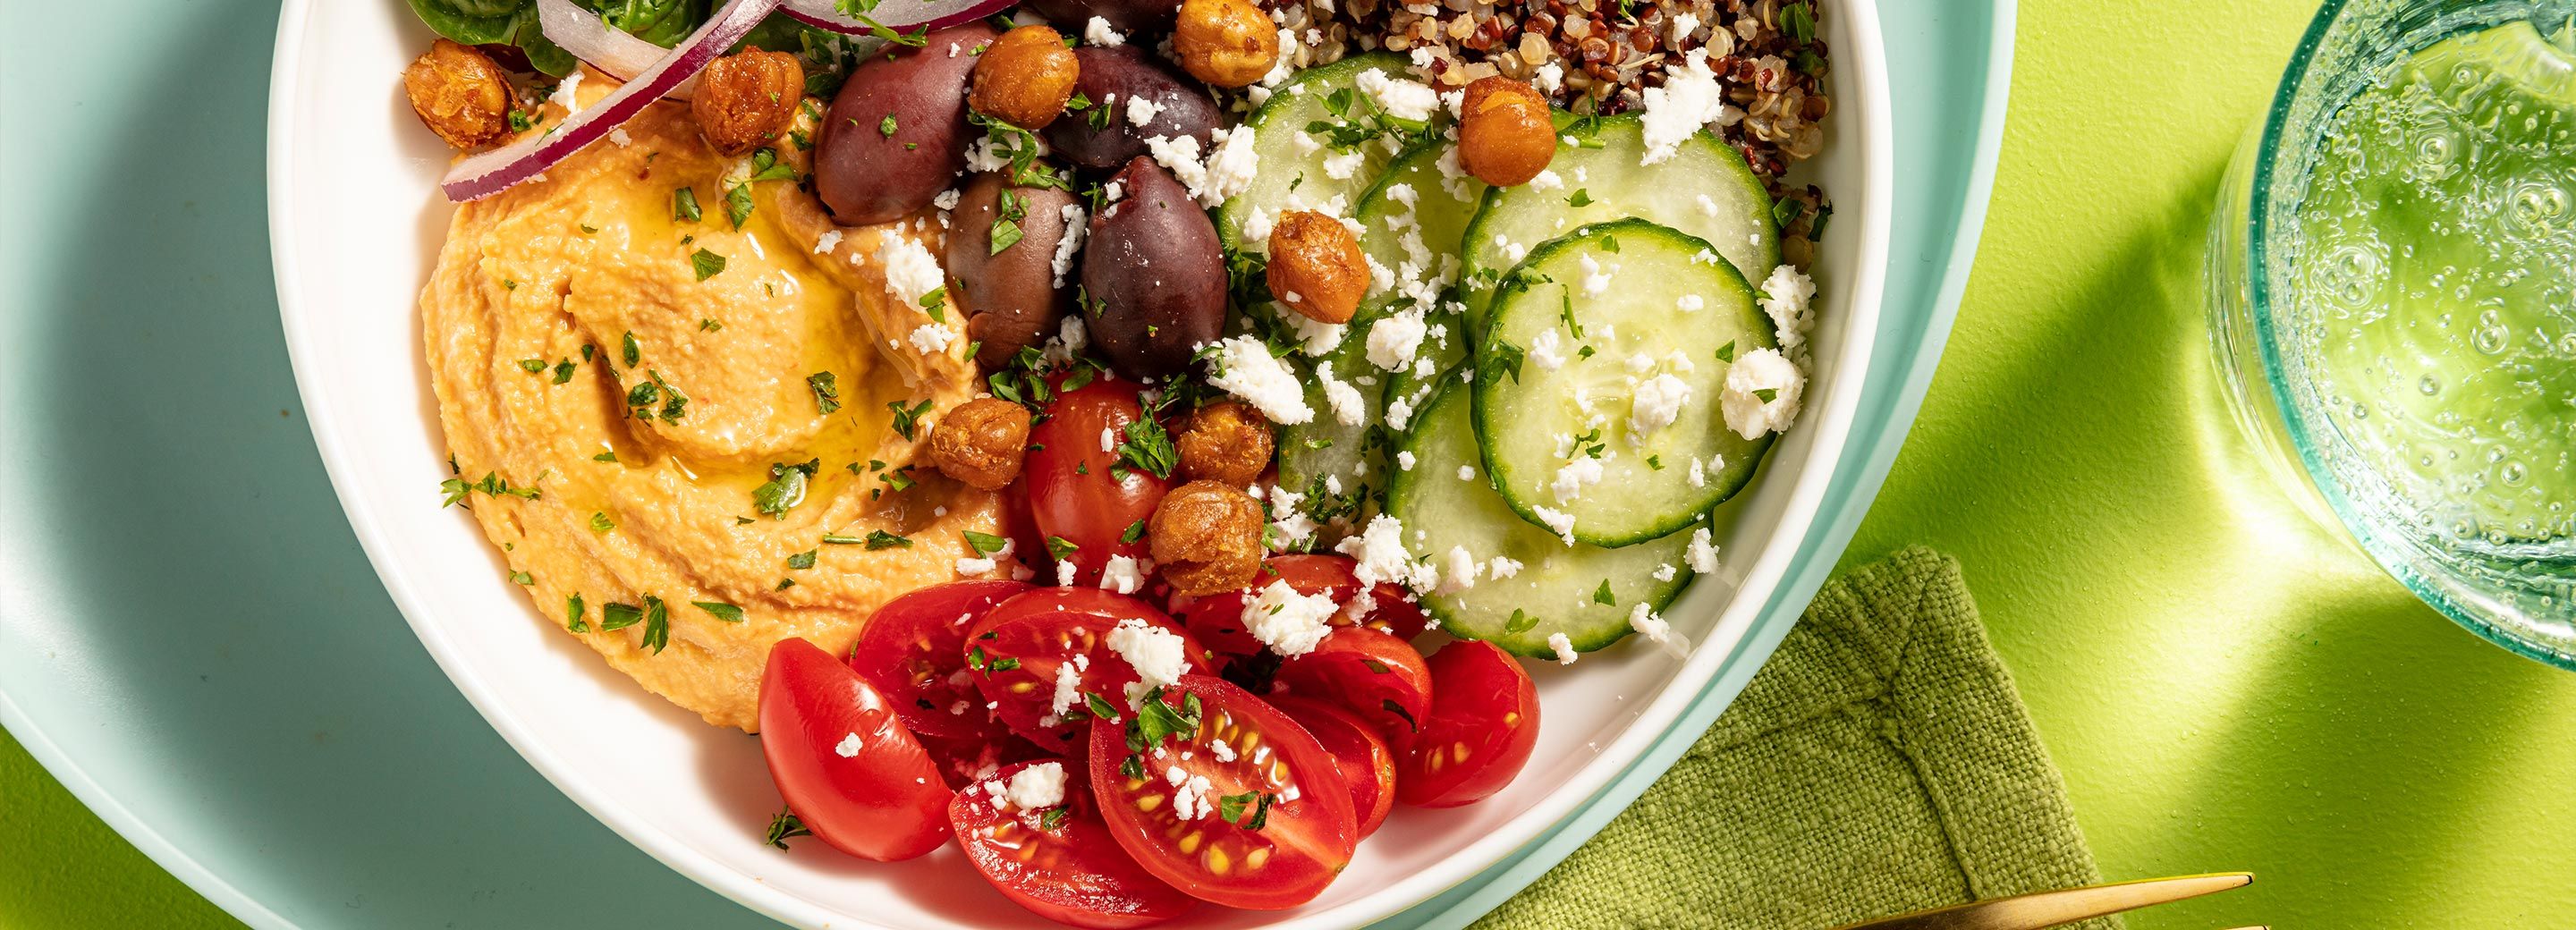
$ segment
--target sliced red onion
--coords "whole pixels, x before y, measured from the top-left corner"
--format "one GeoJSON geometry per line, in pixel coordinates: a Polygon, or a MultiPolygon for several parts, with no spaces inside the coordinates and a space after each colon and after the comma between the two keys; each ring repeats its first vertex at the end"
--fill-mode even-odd
{"type": "Polygon", "coordinates": [[[542,30],[546,37],[586,63],[623,81],[631,80],[668,55],[670,51],[608,24],[601,15],[583,9],[569,0],[537,0],[542,30]]]}
{"type": "Polygon", "coordinates": [[[467,159],[454,165],[442,180],[442,188],[451,200],[463,202],[485,197],[540,175],[546,168],[597,141],[696,74],[746,35],[780,4],[780,0],[730,0],[676,48],[592,106],[574,113],[549,131],[467,159]]]}
{"type": "Polygon", "coordinates": [[[904,31],[916,28],[938,29],[975,20],[1010,9],[1019,0],[883,0],[866,14],[873,24],[841,13],[835,0],[783,0],[780,12],[816,28],[852,35],[872,35],[877,25],[904,31]]]}

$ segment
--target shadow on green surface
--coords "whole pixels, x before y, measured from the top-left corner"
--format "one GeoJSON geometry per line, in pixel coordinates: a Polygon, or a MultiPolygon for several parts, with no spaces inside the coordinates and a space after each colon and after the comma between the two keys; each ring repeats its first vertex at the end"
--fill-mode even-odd
{"type": "MultiPolygon", "coordinates": [[[[64,591],[0,593],[15,606],[0,634],[43,649],[43,661],[11,686],[37,721],[96,721],[48,731],[144,822],[198,850],[225,849],[220,876],[301,926],[769,926],[765,920],[671,873],[606,830],[525,766],[448,685],[382,592],[333,499],[300,414],[273,299],[264,223],[262,132],[240,116],[263,111],[275,17],[195,4],[155,13],[196,21],[160,32],[187,45],[132,51],[144,93],[102,94],[85,105],[130,108],[105,120],[131,136],[89,140],[78,162],[51,172],[77,210],[51,216],[68,243],[28,286],[24,386],[47,386],[42,402],[1,413],[22,484],[46,489],[23,531],[45,541],[39,577],[64,591]],[[392,847],[399,855],[348,856],[351,843],[392,847]]],[[[120,894],[137,876],[66,875],[13,927],[105,926],[82,898],[120,894]]],[[[367,307],[340,312],[409,313],[410,307],[367,307]]]]}

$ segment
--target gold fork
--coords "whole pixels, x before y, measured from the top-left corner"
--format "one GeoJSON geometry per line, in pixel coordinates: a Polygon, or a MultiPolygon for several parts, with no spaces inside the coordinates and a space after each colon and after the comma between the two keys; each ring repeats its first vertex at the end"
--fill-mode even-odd
{"type": "MultiPolygon", "coordinates": [[[[1834,930],[2033,930],[2243,887],[2255,878],[2249,872],[2229,872],[2125,882],[2043,892],[1957,905],[1846,925],[1834,930]]],[[[2237,930],[2265,930],[2257,926],[2237,930]]]]}

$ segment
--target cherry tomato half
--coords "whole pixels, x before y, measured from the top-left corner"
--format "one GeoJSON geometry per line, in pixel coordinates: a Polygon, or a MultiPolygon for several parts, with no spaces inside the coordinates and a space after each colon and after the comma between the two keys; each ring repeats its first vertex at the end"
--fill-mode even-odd
{"type": "Polygon", "coordinates": [[[1004,808],[984,793],[959,793],[949,806],[949,816],[960,845],[977,870],[1014,903],[1051,920],[1083,928],[1138,928],[1176,917],[1197,903],[1139,866],[1114,839],[1097,809],[1084,767],[1077,761],[1048,760],[1019,763],[1002,769],[989,779],[1006,784],[1025,768],[1055,764],[1063,771],[1063,799],[1059,805],[1035,811],[1004,808]]]}
{"type": "Polygon", "coordinates": [[[1448,644],[1426,660],[1433,681],[1433,702],[1420,732],[1408,749],[1399,773],[1399,800],[1416,806],[1447,807],[1468,804],[1491,795],[1509,783],[1526,763],[1536,742],[1540,709],[1533,682],[1514,658],[1489,642],[1461,641],[1448,644]]]}
{"type": "Polygon", "coordinates": [[[1203,667],[1206,653],[1175,622],[1146,602],[1095,588],[1036,588],[995,605],[971,628],[965,643],[965,662],[975,685],[1001,721],[1049,752],[1078,758],[1088,750],[1082,720],[1088,717],[1087,703],[1079,695],[1097,695],[1114,703],[1124,701],[1125,686],[1140,679],[1134,669],[1107,644],[1108,635],[1124,620],[1136,620],[1181,636],[1184,656],[1193,670],[1203,667]],[[1077,680],[1074,702],[1062,709],[1057,708],[1059,666],[1073,662],[1077,680]]]}
{"type": "Polygon", "coordinates": [[[965,641],[969,627],[994,604],[1032,588],[1026,583],[1000,580],[962,580],[915,590],[886,603],[868,618],[852,650],[849,664],[885,697],[908,728],[920,735],[957,738],[991,736],[1003,732],[965,669],[965,641]]]}
{"type": "Polygon", "coordinates": [[[1304,728],[1254,695],[1221,679],[1193,674],[1180,679],[1143,708],[1124,712],[1118,722],[1098,718],[1091,722],[1091,778],[1103,815],[1121,846],[1149,871],[1194,897],[1237,908],[1271,910],[1293,907],[1317,897],[1349,861],[1358,837],[1349,790],[1332,755],[1304,728]]]}
{"type": "MultiPolygon", "coordinates": [[[[1230,655],[1252,655],[1263,647],[1246,630],[1242,618],[1244,606],[1258,596],[1259,591],[1275,581],[1286,580],[1292,589],[1303,595],[1327,594],[1338,603],[1347,602],[1359,588],[1353,559],[1339,555],[1299,554],[1276,556],[1265,561],[1265,570],[1244,590],[1194,598],[1185,596],[1171,600],[1171,612],[1208,646],[1230,655]]],[[[1360,623],[1407,641],[1420,634],[1428,623],[1420,606],[1407,599],[1403,586],[1383,582],[1371,588],[1375,603],[1360,623]]],[[[1352,625],[1346,613],[1336,613],[1330,622],[1338,626],[1352,625]]]]}
{"type": "Polygon", "coordinates": [[[951,832],[945,811],[951,794],[932,760],[877,691],[839,659],[799,637],[775,643],[768,657],[759,697],[760,743],[774,782],[787,803],[817,838],[850,855],[884,861],[911,859],[937,848],[951,832]]]}
{"type": "Polygon", "coordinates": [[[1095,584],[1112,555],[1142,560],[1150,553],[1140,531],[1171,486],[1170,480],[1139,468],[1119,465],[1122,455],[1114,449],[1128,441],[1130,427],[1144,420],[1138,385],[1103,376],[1079,388],[1059,394],[1032,430],[1023,479],[1038,530],[1052,541],[1059,540],[1072,546],[1062,558],[1076,564],[1074,583],[1095,584]]]}
{"type": "Polygon", "coordinates": [[[1396,800],[1397,756],[1385,740],[1368,723],[1341,706],[1310,698],[1271,696],[1267,701],[1306,729],[1336,759],[1338,769],[1351,791],[1359,836],[1365,838],[1381,826],[1396,800]]]}
{"type": "Polygon", "coordinates": [[[994,735],[956,738],[921,736],[916,737],[937,766],[946,784],[952,789],[961,789],[967,785],[989,779],[999,768],[1019,762],[1049,758],[1053,756],[1016,734],[1003,730],[994,735]]]}
{"type": "Polygon", "coordinates": [[[1282,661],[1273,680],[1273,692],[1332,701],[1363,719],[1392,746],[1406,746],[1418,735],[1421,723],[1433,706],[1433,678],[1423,658],[1410,644],[1391,635],[1364,627],[1347,627],[1332,631],[1308,653],[1282,661]]]}

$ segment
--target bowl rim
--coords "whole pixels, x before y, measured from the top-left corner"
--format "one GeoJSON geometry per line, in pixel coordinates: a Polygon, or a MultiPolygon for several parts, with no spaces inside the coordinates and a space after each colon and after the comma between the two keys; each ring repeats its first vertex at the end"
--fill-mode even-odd
{"type": "MultiPolygon", "coordinates": [[[[1817,432],[1799,471],[1786,477],[1793,483],[1771,536],[1729,598],[1718,603],[1710,634],[1682,665],[1660,678],[1654,698],[1580,769],[1525,811],[1445,859],[1356,900],[1321,909],[1287,914],[1267,926],[1305,928],[1361,926],[1402,913],[1498,864],[1575,813],[1668,733],[1705,687],[1737,659],[1805,538],[1814,530],[1827,487],[1853,433],[1866,373],[1877,354],[1876,337],[1890,256],[1894,140],[1884,41],[1876,0],[1846,0],[1835,28],[1849,31],[1835,47],[1838,113],[1859,117],[1838,125],[1838,144],[1855,146],[1865,196],[1838,200],[1838,206],[1858,206],[1860,233],[1852,266],[1831,269],[1837,278],[1849,278],[1837,325],[1843,327],[1828,404],[1809,408],[1803,427],[1817,432]]],[[[373,501],[356,491],[357,453],[330,424],[339,422],[334,396],[310,362],[326,352],[305,320],[315,315],[299,285],[305,273],[298,252],[295,94],[307,79],[303,43],[317,0],[286,0],[280,12],[268,105],[266,181],[272,263],[295,382],[326,473],[366,557],[416,637],[477,713],[556,789],[630,844],[688,878],[766,916],[800,926],[847,926],[851,918],[708,856],[592,785],[584,769],[539,740],[515,707],[489,686],[419,593],[428,585],[397,557],[373,501]]]]}

